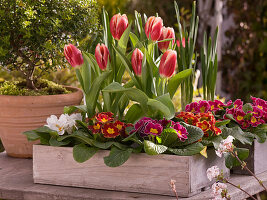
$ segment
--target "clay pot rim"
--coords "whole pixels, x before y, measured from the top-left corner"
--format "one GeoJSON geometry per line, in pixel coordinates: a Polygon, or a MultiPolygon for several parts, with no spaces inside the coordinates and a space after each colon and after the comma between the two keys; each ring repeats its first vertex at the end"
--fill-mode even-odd
{"type": "Polygon", "coordinates": [[[25,99],[29,98],[33,99],[44,98],[59,97],[57,98],[63,97],[67,95],[75,95],[81,93],[79,94],[83,94],[82,90],[79,88],[71,86],[61,85],[64,87],[68,90],[72,92],[67,94],[63,94],[47,95],[31,96],[24,96],[8,95],[0,95],[0,98],[6,98],[4,97],[8,98],[25,99]]]}

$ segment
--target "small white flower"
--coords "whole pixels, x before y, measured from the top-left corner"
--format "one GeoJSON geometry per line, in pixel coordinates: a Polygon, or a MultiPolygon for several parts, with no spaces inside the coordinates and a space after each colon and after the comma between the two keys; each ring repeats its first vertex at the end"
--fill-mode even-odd
{"type": "Polygon", "coordinates": [[[57,116],[53,115],[52,115],[48,118],[47,119],[47,124],[46,126],[52,130],[57,131],[59,135],[63,135],[64,133],[64,132],[68,126],[68,119],[67,115],[62,114],[59,118],[58,120],[57,116]]]}
{"type": "Polygon", "coordinates": [[[208,167],[206,174],[207,172],[207,176],[210,181],[214,178],[217,178],[220,174],[220,170],[217,166],[213,166],[209,168],[208,167]]]}
{"type": "Polygon", "coordinates": [[[76,122],[76,120],[78,120],[82,121],[82,115],[79,113],[75,113],[77,114],[72,114],[69,116],[67,116],[68,121],[67,124],[68,122],[67,132],[70,134],[72,131],[73,126],[75,126],[76,122]]]}
{"type": "Polygon", "coordinates": [[[215,152],[218,157],[222,157],[223,152],[219,149],[217,150],[215,150],[215,152]]]}
{"type": "Polygon", "coordinates": [[[224,140],[222,140],[219,146],[218,150],[215,151],[218,157],[221,157],[223,153],[232,152],[234,147],[233,144],[234,143],[232,143],[235,138],[233,136],[229,136],[224,140]]]}
{"type": "Polygon", "coordinates": [[[217,182],[218,183],[214,183],[212,186],[212,189],[214,197],[221,197],[222,200],[222,195],[220,194],[224,191],[223,190],[227,189],[227,185],[223,183],[217,182]]]}

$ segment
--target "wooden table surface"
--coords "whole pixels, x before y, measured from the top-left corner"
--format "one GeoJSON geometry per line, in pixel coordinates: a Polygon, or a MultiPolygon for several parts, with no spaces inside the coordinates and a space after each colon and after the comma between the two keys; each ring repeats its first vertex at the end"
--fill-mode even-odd
{"type": "MultiPolygon", "coordinates": [[[[33,184],[32,173],[32,159],[21,159],[8,157],[5,153],[0,153],[0,199],[25,200],[130,200],[134,199],[137,200],[141,199],[166,200],[175,200],[176,198],[165,196],[144,194],[101,190],[57,186],[37,184],[33,184]]],[[[257,194],[263,190],[252,176],[233,175],[230,180],[234,183],[239,185],[248,192],[252,194],[257,194]]],[[[243,192],[231,186],[228,186],[228,190],[231,196],[232,200],[240,200],[248,197],[243,192]]],[[[179,200],[201,200],[212,199],[211,191],[210,189],[190,198],[179,198],[179,200]]],[[[258,175],[265,185],[267,185],[267,172],[258,175]]]]}

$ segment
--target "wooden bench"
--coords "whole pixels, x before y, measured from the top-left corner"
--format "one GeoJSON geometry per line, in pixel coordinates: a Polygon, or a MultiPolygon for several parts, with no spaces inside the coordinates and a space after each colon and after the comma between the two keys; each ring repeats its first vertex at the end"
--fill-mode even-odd
{"type": "MultiPolygon", "coordinates": [[[[141,199],[148,200],[146,199],[161,200],[173,200],[177,199],[169,196],[152,195],[136,193],[121,192],[102,190],[88,189],[69,187],[54,186],[50,185],[34,184],[32,176],[32,159],[21,159],[8,157],[5,153],[0,153],[0,199],[23,200],[98,200],[130,200],[134,199],[136,200],[141,199]]],[[[263,191],[263,190],[252,176],[233,175],[230,179],[232,183],[239,184],[244,189],[253,195],[263,191]]],[[[235,188],[228,185],[228,190],[231,196],[232,200],[238,200],[246,198],[246,194],[235,188]]],[[[188,199],[193,200],[203,200],[212,199],[211,190],[209,189],[197,195],[190,198],[179,198],[179,200],[184,200],[188,199]]],[[[258,175],[265,185],[267,185],[267,172],[258,175]]]]}

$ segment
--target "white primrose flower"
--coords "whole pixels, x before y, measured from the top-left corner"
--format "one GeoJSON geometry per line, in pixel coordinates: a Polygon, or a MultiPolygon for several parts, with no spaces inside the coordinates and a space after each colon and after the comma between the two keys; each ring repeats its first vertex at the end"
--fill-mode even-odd
{"type": "Polygon", "coordinates": [[[227,189],[227,185],[223,183],[217,182],[218,183],[214,183],[212,186],[212,191],[215,198],[220,199],[224,199],[226,198],[222,198],[221,192],[222,194],[223,190],[227,189]]]}
{"type": "Polygon", "coordinates": [[[59,136],[64,134],[64,132],[68,126],[68,115],[62,114],[58,119],[57,116],[53,115],[52,115],[48,118],[47,119],[47,125],[44,126],[46,126],[52,130],[57,131],[59,136]]]}
{"type": "Polygon", "coordinates": [[[233,140],[236,139],[232,136],[228,136],[225,140],[222,140],[219,146],[218,150],[215,151],[217,155],[217,156],[221,157],[223,153],[232,152],[234,147],[232,143],[233,143],[233,140]]]}
{"type": "Polygon", "coordinates": [[[208,167],[206,174],[207,172],[207,176],[210,181],[214,178],[217,178],[220,174],[220,170],[217,166],[213,166],[209,168],[208,167]]]}
{"type": "Polygon", "coordinates": [[[72,114],[66,118],[68,118],[68,123],[67,132],[70,134],[72,131],[73,126],[75,126],[76,122],[76,120],[82,121],[82,115],[79,113],[75,113],[77,114],[72,114]]]}

